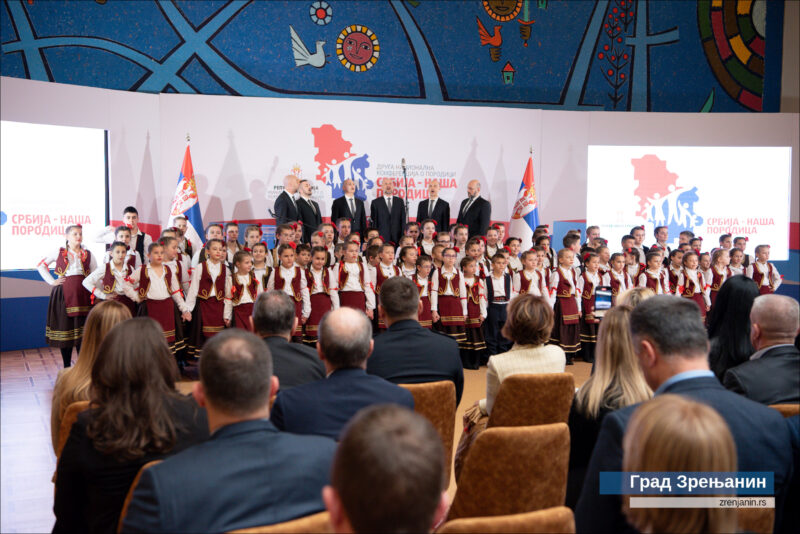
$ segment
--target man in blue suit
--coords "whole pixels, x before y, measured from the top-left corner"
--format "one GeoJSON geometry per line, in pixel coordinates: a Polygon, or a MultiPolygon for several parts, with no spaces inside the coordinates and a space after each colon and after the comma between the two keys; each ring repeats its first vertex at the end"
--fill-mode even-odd
{"type": "MultiPolygon", "coordinates": [[[[739,471],[760,471],[773,472],[776,503],[775,526],[780,531],[783,507],[792,469],[792,453],[788,428],[781,415],[776,411],[724,389],[708,367],[708,340],[698,308],[692,301],[673,296],[663,295],[643,301],[631,313],[630,328],[636,353],[647,382],[657,395],[668,393],[682,395],[711,406],[721,415],[728,425],[736,445],[739,471]]],[[[622,500],[620,495],[599,495],[599,472],[622,471],[623,437],[629,420],[637,406],[633,405],[605,415],[590,462],[575,514],[577,532],[635,532],[622,513],[622,500]]]]}
{"type": "Polygon", "coordinates": [[[315,434],[337,439],[346,423],[362,408],[375,404],[397,404],[413,409],[414,401],[410,392],[381,378],[367,374],[365,370],[367,359],[373,348],[371,323],[361,311],[345,307],[328,313],[319,324],[317,350],[326,367],[327,378],[295,387],[290,390],[279,393],[272,408],[271,421],[279,429],[300,434],[315,434]]]}
{"type": "Polygon", "coordinates": [[[272,360],[267,345],[255,335],[240,329],[231,329],[216,335],[204,345],[200,362],[200,380],[193,392],[198,403],[207,409],[211,438],[143,471],[123,523],[122,532],[225,532],[237,529],[279,523],[324,510],[320,492],[327,483],[336,444],[330,439],[317,436],[301,436],[280,432],[268,421],[270,394],[278,390],[278,379],[272,375],[272,360]]]}

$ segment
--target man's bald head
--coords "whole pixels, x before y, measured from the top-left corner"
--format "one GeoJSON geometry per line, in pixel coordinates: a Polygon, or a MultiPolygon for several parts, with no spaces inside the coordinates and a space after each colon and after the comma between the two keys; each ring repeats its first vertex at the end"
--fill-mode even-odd
{"type": "Polygon", "coordinates": [[[372,349],[372,327],[370,322],[363,312],[347,307],[343,307],[325,314],[319,326],[318,335],[318,350],[323,358],[334,368],[354,368],[363,367],[372,349]]]}
{"type": "Polygon", "coordinates": [[[479,180],[472,180],[468,182],[467,190],[470,197],[473,197],[480,193],[481,187],[479,180]]]}
{"type": "Polygon", "coordinates": [[[284,187],[287,192],[291,194],[295,193],[297,191],[299,183],[299,179],[294,174],[289,174],[284,177],[284,187]]]}
{"type": "Polygon", "coordinates": [[[800,304],[795,300],[787,296],[772,294],[758,296],[755,300],[750,313],[751,327],[751,336],[754,347],[758,350],[777,344],[792,344],[800,329],[800,304]]]}

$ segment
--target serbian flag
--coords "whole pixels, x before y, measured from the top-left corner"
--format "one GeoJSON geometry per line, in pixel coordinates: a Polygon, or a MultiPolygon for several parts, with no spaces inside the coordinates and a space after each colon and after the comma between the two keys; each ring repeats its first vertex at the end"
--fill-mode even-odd
{"type": "MultiPolygon", "coordinates": [[[[188,225],[185,236],[192,244],[204,243],[205,239],[204,229],[200,210],[197,189],[194,177],[189,144],[186,149],[170,213],[170,225],[174,225],[174,216],[183,215],[187,218],[188,225]]],[[[196,246],[193,250],[199,250],[196,246]]]]}
{"type": "Polygon", "coordinates": [[[514,207],[509,227],[509,235],[520,238],[521,240],[522,250],[527,250],[532,244],[532,237],[535,229],[539,224],[538,203],[535,190],[532,156],[530,156],[524,173],[520,189],[514,207]]]}

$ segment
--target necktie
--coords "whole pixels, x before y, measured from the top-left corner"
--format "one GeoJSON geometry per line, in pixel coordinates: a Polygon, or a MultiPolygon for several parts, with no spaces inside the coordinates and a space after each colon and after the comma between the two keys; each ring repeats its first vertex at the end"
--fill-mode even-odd
{"type": "Polygon", "coordinates": [[[289,197],[295,209],[296,212],[297,208],[296,202],[293,195],[289,194],[289,197]]]}
{"type": "Polygon", "coordinates": [[[437,199],[431,199],[429,203],[429,218],[432,218],[433,216],[436,200],[437,199]]]}
{"type": "Polygon", "coordinates": [[[354,199],[352,198],[349,199],[349,204],[352,216],[355,217],[356,208],[355,207],[354,199]]]}
{"type": "Polygon", "coordinates": [[[314,203],[310,199],[306,199],[306,201],[309,205],[311,208],[313,213],[316,215],[316,208],[314,207],[314,203]]]}
{"type": "Polygon", "coordinates": [[[392,203],[392,197],[387,197],[387,203],[388,209],[391,213],[392,203]]]}
{"type": "Polygon", "coordinates": [[[469,200],[465,206],[463,212],[464,213],[466,213],[471,206],[474,200],[474,198],[469,198],[469,200]]]}

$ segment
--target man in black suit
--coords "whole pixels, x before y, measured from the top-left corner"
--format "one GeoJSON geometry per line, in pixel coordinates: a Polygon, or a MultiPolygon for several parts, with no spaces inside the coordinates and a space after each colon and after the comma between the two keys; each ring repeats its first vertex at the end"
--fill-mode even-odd
{"type": "Polygon", "coordinates": [[[276,220],[276,225],[285,224],[291,224],[296,222],[299,218],[298,208],[294,196],[297,192],[299,183],[298,178],[291,174],[284,177],[284,189],[274,202],[274,213],[276,220]]]}
{"type": "Polygon", "coordinates": [[[439,198],[439,194],[440,186],[438,180],[434,179],[430,181],[428,188],[429,192],[429,198],[420,202],[418,206],[416,221],[421,222],[427,219],[433,219],[436,223],[436,232],[440,235],[448,231],[450,223],[450,208],[449,203],[439,198]]]}
{"type": "Polygon", "coordinates": [[[457,220],[457,224],[465,224],[468,228],[470,238],[479,235],[484,235],[490,223],[491,217],[491,204],[480,196],[480,192],[481,186],[479,180],[471,180],[468,184],[468,197],[461,203],[457,220]]]}
{"type": "Polygon", "coordinates": [[[200,362],[200,381],[193,393],[199,404],[207,409],[211,438],[143,471],[122,526],[122,532],[224,532],[244,528],[278,523],[324,510],[320,492],[329,480],[329,472],[336,445],[334,441],[320,436],[301,436],[280,432],[268,421],[270,395],[278,390],[278,380],[273,376],[269,350],[260,338],[242,329],[230,329],[216,335],[204,345],[200,362]]]}
{"type": "Polygon", "coordinates": [[[303,226],[303,242],[307,244],[311,243],[311,235],[316,232],[320,224],[322,224],[321,212],[318,203],[311,198],[312,190],[311,183],[306,180],[301,180],[299,186],[300,198],[296,201],[299,215],[299,219],[303,226]]]}
{"type": "MultiPolygon", "coordinates": [[[[736,445],[739,471],[760,471],[773,472],[776,503],[776,526],[780,524],[792,463],[789,431],[782,417],[777,411],[725,390],[708,367],[708,342],[705,328],[697,306],[685,299],[669,295],[660,295],[641,302],[631,313],[630,328],[636,354],[648,384],[656,394],[678,394],[709,405],[721,415],[728,425],[736,445]]],[[[633,527],[627,523],[622,511],[621,495],[601,495],[599,491],[599,472],[622,471],[623,437],[630,418],[637,406],[633,405],[605,415],[590,462],[575,514],[577,532],[634,532],[633,527]]]]}
{"type": "Polygon", "coordinates": [[[402,199],[394,195],[394,186],[391,179],[384,178],[382,184],[382,189],[383,195],[373,200],[371,204],[370,215],[372,226],[377,228],[384,242],[391,242],[398,244],[403,232],[405,221],[405,208],[402,199]]]}
{"type": "Polygon", "coordinates": [[[366,361],[373,348],[371,323],[361,311],[345,307],[328,313],[319,324],[317,350],[326,367],[327,378],[280,392],[274,403],[271,420],[278,429],[298,434],[315,434],[338,439],[343,427],[360,409],[375,404],[398,404],[413,409],[414,401],[410,392],[381,378],[365,373],[366,361]]]}
{"type": "Polygon", "coordinates": [[[385,281],[381,287],[381,296],[378,311],[380,317],[384,319],[388,329],[375,338],[373,354],[367,362],[367,373],[381,377],[396,384],[432,382],[444,380],[451,380],[455,386],[457,404],[460,403],[464,385],[463,370],[457,342],[449,336],[425,329],[418,323],[418,315],[422,305],[416,284],[406,277],[394,277],[385,281]]]}
{"type": "Polygon", "coordinates": [[[347,179],[343,182],[342,189],[344,194],[333,201],[331,211],[331,221],[337,221],[342,218],[349,218],[352,222],[352,232],[356,232],[363,236],[367,228],[365,207],[362,200],[355,198],[355,184],[352,179],[347,179]]]}
{"type": "Polygon", "coordinates": [[[264,339],[271,352],[273,365],[273,374],[279,379],[282,390],[325,378],[325,367],[319,359],[315,350],[302,344],[290,342],[292,333],[296,327],[298,320],[295,314],[295,306],[290,297],[283,291],[272,290],[261,293],[254,304],[252,320],[255,332],[264,339]]]}
{"type": "Polygon", "coordinates": [[[751,341],[756,351],[748,361],[728,370],[723,377],[723,383],[726,388],[762,404],[800,403],[800,353],[793,343],[800,329],[800,306],[797,301],[787,296],[768,294],[757,297],[754,302],[750,313],[751,329],[751,341]]]}

